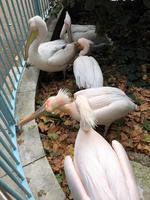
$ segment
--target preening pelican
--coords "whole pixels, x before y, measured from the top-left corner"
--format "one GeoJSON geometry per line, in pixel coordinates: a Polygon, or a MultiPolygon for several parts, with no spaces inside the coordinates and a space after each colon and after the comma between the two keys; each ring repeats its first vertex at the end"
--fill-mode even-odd
{"type": "Polygon", "coordinates": [[[72,116],[72,118],[78,121],[80,121],[80,114],[77,108],[76,103],[76,99],[78,95],[81,95],[87,97],[90,105],[94,113],[98,125],[105,125],[105,133],[106,135],[108,129],[112,122],[120,118],[125,116],[131,111],[136,109],[137,105],[133,103],[131,99],[121,90],[117,88],[113,87],[100,87],[98,88],[92,88],[79,91],[74,94],[74,101],[71,102],[71,100],[68,95],[68,93],[64,90],[60,90],[56,96],[50,97],[46,100],[42,107],[40,107],[37,111],[26,117],[19,122],[19,125],[22,126],[28,122],[39,116],[43,111],[51,112],[56,109],[59,109],[67,113],[72,116]]]}
{"type": "Polygon", "coordinates": [[[132,169],[126,153],[123,147],[120,143],[116,141],[112,141],[112,148],[110,145],[105,139],[92,128],[95,126],[95,115],[93,111],[90,107],[87,99],[83,96],[78,95],[76,101],[76,105],[78,109],[81,116],[80,121],[80,128],[75,142],[74,155],[74,162],[69,155],[65,158],[64,165],[65,172],[68,184],[72,194],[74,200],[78,200],[82,199],[87,200],[140,200],[138,190],[132,169]]]}
{"type": "Polygon", "coordinates": [[[103,75],[100,67],[98,63],[93,57],[89,56],[80,56],[76,58],[73,64],[73,70],[76,81],[77,86],[80,88],[93,88],[102,87],[103,85],[103,75]]]}
{"type": "Polygon", "coordinates": [[[66,15],[64,20],[64,24],[62,30],[60,34],[60,38],[63,39],[68,42],[78,41],[78,39],[83,38],[85,38],[92,41],[94,45],[95,44],[106,43],[111,45],[113,44],[111,38],[109,38],[106,34],[103,38],[98,36],[96,32],[96,26],[94,25],[85,25],[71,24],[71,18],[68,12],[66,12],[66,15]],[[67,34],[65,34],[66,32],[66,24],[70,24],[70,28],[67,34]]]}
{"type": "MultiPolygon", "coordinates": [[[[80,40],[79,42],[75,42],[68,44],[63,40],[57,40],[48,42],[44,42],[48,33],[46,24],[42,19],[40,16],[35,16],[29,20],[29,24],[30,34],[26,43],[25,50],[25,55],[26,59],[28,58],[27,62],[35,66],[41,70],[45,71],[50,72],[62,71],[66,69],[70,63],[72,63],[74,59],[77,54],[77,51],[81,50],[83,47],[83,43],[81,39],[81,47],[80,44],[80,40]]],[[[65,23],[65,30],[69,31],[70,25],[69,23],[65,23]]],[[[91,41],[86,40],[87,43],[91,41]]]]}

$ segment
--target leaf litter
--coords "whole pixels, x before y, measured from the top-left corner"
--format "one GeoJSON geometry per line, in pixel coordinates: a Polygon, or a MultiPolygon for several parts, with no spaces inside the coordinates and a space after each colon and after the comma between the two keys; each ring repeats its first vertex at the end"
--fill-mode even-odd
{"type": "MultiPolygon", "coordinates": [[[[150,92],[148,89],[139,87],[127,87],[126,83],[127,81],[127,77],[122,77],[117,73],[112,76],[110,72],[108,74],[104,72],[105,81],[105,85],[109,85],[113,86],[115,81],[115,86],[116,86],[123,90],[128,94],[132,94],[131,98],[137,103],[138,107],[137,111],[131,112],[125,117],[114,122],[111,126],[108,132],[106,139],[110,142],[115,139],[119,140],[123,145],[127,151],[129,150],[134,152],[138,152],[150,155],[150,106],[149,108],[150,100],[150,92]]],[[[38,126],[40,131],[44,149],[46,153],[49,162],[55,174],[58,181],[62,187],[68,199],[72,199],[71,195],[69,191],[65,177],[63,166],[65,156],[69,155],[73,158],[74,149],[74,145],[77,134],[79,127],[79,123],[75,120],[71,119],[67,114],[60,111],[58,111],[51,113],[46,113],[40,116],[37,120],[38,126]]],[[[37,102],[41,101],[43,102],[50,96],[56,95],[58,91],[62,86],[68,89],[73,92],[77,91],[72,71],[71,69],[67,74],[67,79],[63,81],[63,76],[57,80],[56,75],[58,74],[50,75],[45,74],[41,76],[51,76],[51,82],[41,82],[42,77],[40,80],[36,98],[37,102]]],[[[37,103],[37,109],[39,106],[37,103]]]]}
{"type": "MultiPolygon", "coordinates": [[[[150,12],[146,11],[139,19],[135,25],[127,28],[125,27],[122,28],[122,23],[114,23],[112,30],[108,32],[114,43],[114,48],[111,50],[105,48],[103,52],[99,52],[92,55],[96,58],[100,65],[104,76],[104,86],[110,86],[117,87],[123,90],[138,106],[137,110],[128,114],[127,116],[114,122],[109,129],[106,139],[110,144],[112,140],[115,139],[121,142],[127,151],[141,153],[150,156],[150,92],[149,88],[150,84],[150,72],[149,55],[147,50],[149,47],[149,41],[148,39],[146,49],[142,43],[143,41],[133,36],[136,31],[143,33],[143,25],[142,20],[148,21],[147,15],[150,17],[150,12]],[[122,41],[130,41],[127,43],[122,43],[122,41]],[[143,51],[146,56],[145,58],[143,55],[143,51]]],[[[74,151],[74,145],[79,127],[79,123],[66,114],[60,111],[56,111],[52,113],[46,113],[39,117],[37,121],[41,136],[41,140],[49,162],[57,179],[66,195],[66,199],[70,200],[73,199],[70,193],[66,180],[63,167],[64,159],[66,155],[70,155],[73,159],[74,151]]],[[[68,69],[66,80],[63,79],[63,74],[60,72],[49,74],[41,71],[38,87],[36,98],[36,108],[39,108],[49,96],[55,96],[60,88],[68,88],[72,94],[78,91],[73,74],[72,69],[68,69]]],[[[97,128],[98,133],[102,133],[101,126],[97,128]]],[[[145,26],[149,26],[149,23],[145,23],[145,26]]],[[[137,12],[133,15],[140,15],[137,12]]],[[[86,17],[84,16],[80,18],[86,17]]]]}

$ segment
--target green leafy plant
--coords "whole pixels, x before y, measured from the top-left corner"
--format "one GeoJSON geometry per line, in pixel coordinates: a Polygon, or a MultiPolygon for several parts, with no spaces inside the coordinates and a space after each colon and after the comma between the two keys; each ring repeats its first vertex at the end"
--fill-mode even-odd
{"type": "Polygon", "coordinates": [[[150,122],[148,120],[144,120],[143,124],[143,128],[148,131],[150,131],[150,122]]]}
{"type": "Polygon", "coordinates": [[[55,175],[58,182],[60,185],[63,181],[64,177],[64,173],[60,172],[61,173],[55,174],[55,175]]]}
{"type": "Polygon", "coordinates": [[[48,138],[52,140],[57,140],[59,136],[57,133],[48,133],[48,138]]]}

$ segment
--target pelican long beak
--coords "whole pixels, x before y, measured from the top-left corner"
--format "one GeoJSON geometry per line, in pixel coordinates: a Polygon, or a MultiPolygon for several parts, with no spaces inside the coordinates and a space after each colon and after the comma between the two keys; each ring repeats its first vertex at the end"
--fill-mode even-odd
{"type": "Polygon", "coordinates": [[[66,23],[64,23],[64,24],[61,31],[60,36],[61,39],[64,39],[65,37],[66,31],[68,35],[68,41],[69,43],[73,42],[72,34],[71,25],[70,25],[66,23]]]}
{"type": "Polygon", "coordinates": [[[64,37],[67,31],[67,26],[64,22],[62,29],[60,33],[60,38],[63,39],[64,39],[64,37]]]}
{"type": "Polygon", "coordinates": [[[24,118],[21,120],[20,121],[18,125],[21,126],[22,126],[31,121],[39,116],[44,112],[46,111],[45,108],[45,104],[43,104],[40,108],[28,116],[24,118]]]}
{"type": "Polygon", "coordinates": [[[60,38],[64,39],[65,34],[67,31],[68,37],[68,41],[69,43],[73,42],[72,34],[71,25],[71,18],[68,12],[66,12],[65,19],[64,20],[64,24],[61,31],[60,36],[60,38]]]}
{"type": "Polygon", "coordinates": [[[27,60],[28,56],[28,54],[29,48],[32,42],[34,41],[38,34],[38,30],[32,30],[30,33],[28,38],[27,39],[25,46],[25,60],[27,60]]]}

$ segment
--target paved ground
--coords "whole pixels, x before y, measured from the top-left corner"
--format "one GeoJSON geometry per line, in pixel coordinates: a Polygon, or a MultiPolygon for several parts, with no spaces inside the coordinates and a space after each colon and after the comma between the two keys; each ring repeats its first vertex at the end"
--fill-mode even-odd
{"type": "MultiPolygon", "coordinates": [[[[45,155],[38,130],[37,125],[34,120],[24,127],[24,131],[18,138],[19,148],[22,162],[26,176],[29,182],[30,187],[34,195],[37,200],[61,200],[65,199],[65,196],[57,181],[49,164],[45,155]]],[[[39,72],[36,68],[31,68],[26,70],[18,92],[17,99],[17,106],[16,114],[18,117],[20,119],[35,110],[35,103],[36,85],[38,78],[39,72]]]]}

